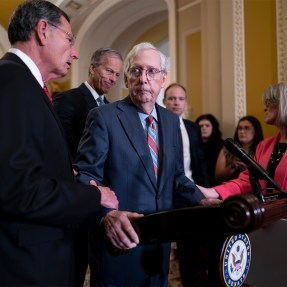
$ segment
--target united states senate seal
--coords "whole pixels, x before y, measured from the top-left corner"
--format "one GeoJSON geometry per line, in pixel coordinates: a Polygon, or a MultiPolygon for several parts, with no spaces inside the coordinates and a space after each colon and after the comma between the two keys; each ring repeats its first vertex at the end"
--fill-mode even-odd
{"type": "Polygon", "coordinates": [[[223,278],[225,282],[226,286],[230,287],[241,286],[244,282],[248,273],[250,267],[251,259],[251,247],[249,237],[245,234],[239,234],[230,237],[226,242],[223,253],[222,262],[223,266],[222,270],[223,274],[223,278]]]}

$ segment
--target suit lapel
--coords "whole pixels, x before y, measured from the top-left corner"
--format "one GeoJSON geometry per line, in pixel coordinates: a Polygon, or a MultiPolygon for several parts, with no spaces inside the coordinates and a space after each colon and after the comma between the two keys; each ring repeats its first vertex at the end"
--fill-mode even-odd
{"type": "Polygon", "coordinates": [[[159,145],[159,149],[160,153],[159,154],[159,170],[158,183],[158,187],[159,193],[163,188],[165,175],[167,174],[167,165],[166,165],[162,163],[167,162],[166,159],[168,147],[168,142],[167,140],[169,132],[168,126],[170,125],[162,123],[168,123],[169,121],[170,120],[166,117],[167,113],[162,112],[162,108],[157,105],[156,104],[157,109],[158,121],[159,145]]]}
{"type": "Polygon", "coordinates": [[[157,184],[154,172],[152,159],[151,158],[149,148],[148,148],[146,136],[138,114],[137,108],[133,105],[129,97],[124,100],[119,102],[118,107],[122,112],[118,114],[119,121],[120,121],[133,147],[141,160],[144,167],[155,189],[157,189],[157,184]]]}
{"type": "Polygon", "coordinates": [[[98,105],[97,101],[96,101],[91,93],[84,83],[82,83],[79,87],[79,88],[83,94],[84,95],[84,99],[88,107],[88,111],[89,110],[93,108],[98,107],[98,105]]]}

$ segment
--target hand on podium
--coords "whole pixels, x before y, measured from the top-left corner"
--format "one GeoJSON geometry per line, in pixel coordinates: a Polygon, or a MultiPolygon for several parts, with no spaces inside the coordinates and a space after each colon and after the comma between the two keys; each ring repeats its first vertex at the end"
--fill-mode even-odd
{"type": "Polygon", "coordinates": [[[121,255],[127,253],[131,249],[137,246],[139,242],[139,238],[137,233],[134,229],[130,221],[131,220],[140,218],[144,216],[143,214],[136,213],[124,211],[114,210],[108,213],[104,218],[102,223],[104,227],[105,233],[107,238],[110,243],[110,250],[112,254],[117,255],[121,255]]]}
{"type": "Polygon", "coordinates": [[[219,206],[221,205],[223,201],[219,199],[209,198],[205,198],[201,200],[200,203],[201,206],[209,207],[212,206],[219,206]]]}
{"type": "Polygon", "coordinates": [[[214,188],[206,188],[199,185],[197,185],[197,186],[206,198],[211,199],[218,199],[219,197],[219,195],[214,188]]]}

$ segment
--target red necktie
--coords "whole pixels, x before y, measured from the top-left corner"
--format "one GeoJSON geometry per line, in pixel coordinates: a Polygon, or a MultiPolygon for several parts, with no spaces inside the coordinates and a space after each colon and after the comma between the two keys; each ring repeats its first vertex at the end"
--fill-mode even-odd
{"type": "Polygon", "coordinates": [[[149,147],[153,162],[155,175],[158,176],[158,150],[156,134],[155,126],[153,122],[154,121],[153,116],[148,116],[147,119],[147,124],[148,134],[147,138],[149,147]]]}
{"type": "Polygon", "coordinates": [[[53,102],[52,99],[52,96],[49,91],[46,85],[44,83],[44,87],[43,88],[45,92],[48,97],[48,98],[52,105],[53,102]]]}

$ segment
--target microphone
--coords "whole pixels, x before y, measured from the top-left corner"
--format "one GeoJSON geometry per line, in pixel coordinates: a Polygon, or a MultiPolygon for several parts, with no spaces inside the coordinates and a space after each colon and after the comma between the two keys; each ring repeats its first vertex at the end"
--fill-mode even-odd
{"type": "Polygon", "coordinates": [[[256,162],[255,162],[253,158],[249,156],[247,152],[230,138],[226,138],[228,139],[224,140],[223,144],[228,151],[233,154],[237,157],[246,165],[249,170],[250,175],[254,176],[255,178],[265,180],[268,184],[269,186],[274,188],[275,189],[280,192],[284,192],[283,191],[278,185],[269,175],[267,171],[260,165],[256,162]]]}

